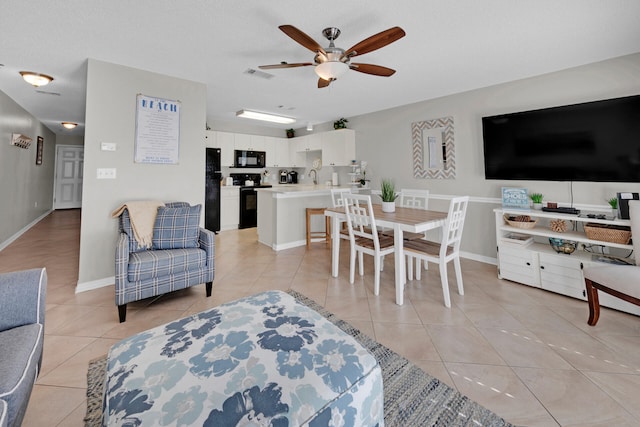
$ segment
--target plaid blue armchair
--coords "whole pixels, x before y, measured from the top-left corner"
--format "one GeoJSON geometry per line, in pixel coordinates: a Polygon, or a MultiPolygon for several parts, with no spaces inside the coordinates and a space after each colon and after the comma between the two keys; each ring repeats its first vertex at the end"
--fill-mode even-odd
{"type": "Polygon", "coordinates": [[[135,238],[128,211],[126,208],[119,218],[119,237],[117,242],[115,258],[115,298],[121,324],[126,320],[126,304],[130,302],[160,295],[177,290],[204,283],[206,284],[206,297],[211,296],[214,276],[214,263],[215,233],[199,227],[200,205],[192,206],[184,202],[173,202],[159,208],[154,228],[153,246],[147,249],[139,246],[135,238]]]}

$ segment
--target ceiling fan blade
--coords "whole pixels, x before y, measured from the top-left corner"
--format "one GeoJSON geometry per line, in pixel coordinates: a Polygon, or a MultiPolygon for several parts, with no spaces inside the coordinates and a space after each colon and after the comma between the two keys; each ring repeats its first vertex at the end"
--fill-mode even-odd
{"type": "Polygon", "coordinates": [[[257,68],[268,70],[269,69],[290,68],[308,66],[315,65],[312,63],[279,63],[281,64],[266,65],[262,65],[257,68]]]}
{"type": "Polygon", "coordinates": [[[278,27],[282,31],[295,41],[306,48],[314,52],[320,52],[326,56],[325,50],[314,40],[309,36],[300,30],[295,27],[291,25],[282,25],[278,27]]]}
{"type": "Polygon", "coordinates": [[[322,88],[327,87],[329,86],[332,80],[325,80],[321,78],[319,78],[318,83],[318,88],[322,88]]]}
{"type": "Polygon", "coordinates": [[[349,49],[346,50],[341,59],[345,57],[351,57],[368,53],[383,47],[405,36],[406,34],[402,28],[396,26],[372,36],[358,43],[349,49]]]}
{"type": "Polygon", "coordinates": [[[390,68],[372,64],[356,63],[351,63],[350,67],[352,70],[368,74],[387,77],[393,75],[396,71],[390,68]]]}

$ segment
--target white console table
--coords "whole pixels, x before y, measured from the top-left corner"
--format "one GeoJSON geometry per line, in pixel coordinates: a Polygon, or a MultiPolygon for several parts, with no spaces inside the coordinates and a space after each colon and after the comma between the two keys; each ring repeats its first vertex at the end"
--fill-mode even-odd
{"type": "MultiPolygon", "coordinates": [[[[601,262],[592,259],[593,253],[602,254],[598,251],[588,252],[585,247],[602,246],[606,251],[614,248],[628,254],[633,250],[632,245],[620,244],[589,239],[584,232],[584,223],[594,223],[630,226],[630,220],[612,219],[598,219],[538,210],[517,210],[499,208],[495,210],[498,269],[498,277],[587,301],[582,267],[601,262]],[[576,250],[570,255],[555,252],[549,243],[548,237],[558,238],[578,242],[576,250]],[[526,215],[539,221],[532,229],[525,229],[509,226],[504,219],[505,214],[513,216],[526,215]],[[566,232],[555,232],[550,229],[549,222],[555,219],[564,219],[568,226],[566,232]],[[520,244],[505,237],[513,233],[533,237],[533,242],[520,244]]],[[[640,316],[640,307],[631,304],[603,293],[599,293],[601,305],[640,316]]],[[[633,262],[633,255],[629,260],[633,262]]]]}

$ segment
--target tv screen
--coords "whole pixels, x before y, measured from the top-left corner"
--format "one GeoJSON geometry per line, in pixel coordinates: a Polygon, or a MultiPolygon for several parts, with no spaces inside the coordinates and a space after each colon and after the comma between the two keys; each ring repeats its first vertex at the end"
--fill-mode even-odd
{"type": "Polygon", "coordinates": [[[626,97],[487,117],[482,117],[485,173],[486,179],[512,180],[585,181],[606,182],[640,182],[640,95],[626,97]]]}

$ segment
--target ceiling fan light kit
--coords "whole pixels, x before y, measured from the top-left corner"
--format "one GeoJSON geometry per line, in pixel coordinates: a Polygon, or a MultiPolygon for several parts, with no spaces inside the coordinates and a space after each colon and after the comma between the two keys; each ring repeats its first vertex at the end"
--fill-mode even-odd
{"type": "Polygon", "coordinates": [[[27,71],[20,71],[19,73],[26,82],[36,87],[44,86],[53,81],[53,77],[45,74],[38,73],[27,71]]]}
{"type": "Polygon", "coordinates": [[[258,66],[262,69],[290,68],[308,66],[315,66],[315,72],[319,77],[318,88],[328,87],[331,82],[344,75],[347,71],[352,70],[367,74],[386,77],[393,75],[396,71],[383,66],[350,62],[352,58],[381,48],[405,36],[405,32],[399,27],[394,27],[376,34],[360,42],[346,50],[335,46],[334,42],[342,32],[336,27],[325,28],[322,33],[325,38],[329,40],[329,46],[324,48],[309,36],[292,25],[282,25],[278,28],[295,41],[315,54],[313,63],[289,63],[284,61],[279,64],[258,66]]]}
{"type": "Polygon", "coordinates": [[[349,69],[349,67],[346,63],[338,61],[328,61],[317,65],[315,68],[315,73],[321,78],[328,81],[335,80],[340,77],[344,75],[349,69]]]}
{"type": "Polygon", "coordinates": [[[243,109],[236,112],[236,116],[246,118],[257,120],[283,124],[288,124],[295,123],[296,119],[288,117],[272,114],[243,109]]]}

